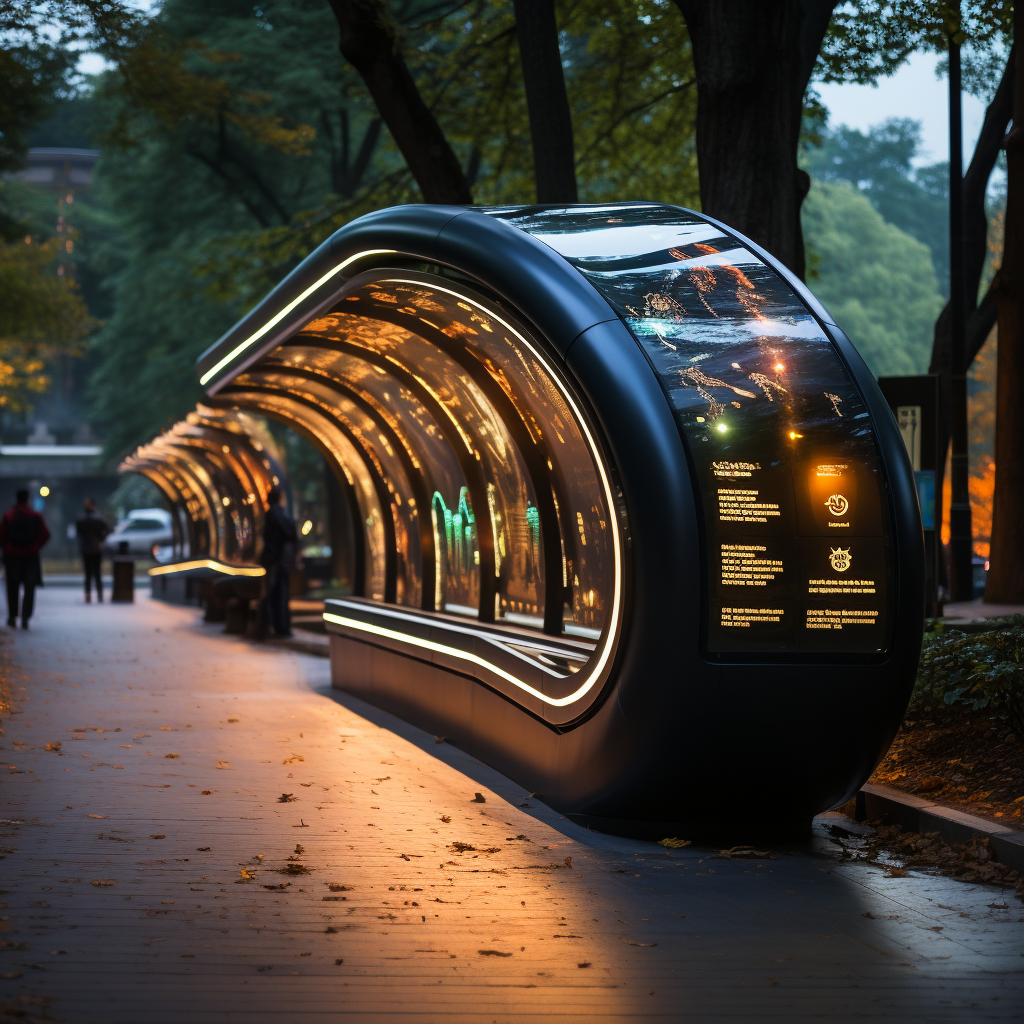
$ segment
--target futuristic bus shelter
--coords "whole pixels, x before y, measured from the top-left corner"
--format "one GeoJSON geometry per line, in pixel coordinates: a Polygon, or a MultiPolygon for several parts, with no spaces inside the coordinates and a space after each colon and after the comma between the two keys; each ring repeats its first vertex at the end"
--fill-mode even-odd
{"type": "Polygon", "coordinates": [[[661,832],[675,822],[691,837],[722,822],[800,822],[849,798],[871,773],[897,730],[912,686],[922,631],[922,533],[914,480],[898,430],[866,366],[831,317],[798,280],[753,243],[711,219],[680,208],[640,202],[598,206],[485,209],[411,205],[364,216],[333,235],[199,359],[199,378],[215,403],[277,417],[314,441],[336,471],[356,522],[354,597],[326,602],[333,683],[459,744],[577,820],[608,830],[661,832]]]}
{"type": "Polygon", "coordinates": [[[194,412],[123,461],[119,471],[142,474],[158,487],[171,508],[174,537],[173,552],[167,563],[150,570],[155,595],[174,600],[188,600],[198,597],[199,581],[220,577],[264,575],[265,570],[256,563],[269,487],[277,485],[287,491],[288,485],[276,444],[261,420],[245,413],[198,406],[194,412]]]}

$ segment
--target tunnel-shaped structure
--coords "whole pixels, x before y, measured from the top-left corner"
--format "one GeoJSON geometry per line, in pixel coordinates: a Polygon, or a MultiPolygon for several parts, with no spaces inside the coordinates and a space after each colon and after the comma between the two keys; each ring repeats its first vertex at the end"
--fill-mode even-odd
{"type": "Polygon", "coordinates": [[[155,577],[203,577],[213,575],[262,575],[264,571],[257,563],[268,494],[271,486],[279,486],[286,494],[288,486],[278,448],[263,422],[244,412],[198,406],[195,411],[121,462],[120,471],[142,474],[160,489],[171,510],[174,533],[173,555],[150,573],[155,577]]]}
{"type": "Polygon", "coordinates": [[[922,540],[916,490],[899,433],[863,361],[826,311],[795,278],[753,243],[709,218],[672,206],[626,203],[603,206],[479,209],[410,205],[362,217],[332,236],[199,360],[199,377],[215,402],[280,418],[313,440],[334,468],[351,512],[355,594],[327,604],[334,683],[450,738],[579,819],[618,830],[651,822],[712,823],[737,814],[752,820],[802,820],[847,798],[869,775],[897,729],[912,684],[922,626],[922,540]]]}

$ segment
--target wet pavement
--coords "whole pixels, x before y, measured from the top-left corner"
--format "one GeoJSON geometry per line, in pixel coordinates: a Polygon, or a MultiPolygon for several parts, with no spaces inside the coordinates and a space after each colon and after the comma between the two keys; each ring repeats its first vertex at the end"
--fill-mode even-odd
{"type": "Polygon", "coordinates": [[[827,828],[848,822],[836,815],[818,818],[813,845],[731,860],[706,847],[673,849],[579,829],[470,756],[329,687],[327,659],[246,643],[200,623],[197,610],[163,605],[141,593],[134,606],[84,605],[76,589],[40,591],[33,629],[4,640],[16,712],[4,725],[0,803],[0,1020],[179,1024],[220,1021],[526,1022],[877,1019],[908,1021],[1020,1020],[1024,1003],[1024,904],[1011,893],[920,873],[890,878],[881,868],[840,859],[827,828]]]}

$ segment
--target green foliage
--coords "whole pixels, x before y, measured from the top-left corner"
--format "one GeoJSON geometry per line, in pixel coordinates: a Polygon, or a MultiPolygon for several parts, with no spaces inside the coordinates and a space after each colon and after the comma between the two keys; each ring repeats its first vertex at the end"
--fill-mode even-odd
{"type": "Polygon", "coordinates": [[[27,236],[24,240],[0,242],[0,410],[19,410],[25,408],[31,394],[45,391],[50,383],[45,371],[46,361],[61,353],[77,353],[81,342],[92,324],[77,287],[70,278],[58,278],[55,265],[59,241],[54,238],[42,242],[27,236]]]}
{"type": "Polygon", "coordinates": [[[942,295],[947,295],[949,272],[948,206],[948,163],[914,169],[913,162],[920,148],[921,127],[919,122],[908,119],[891,119],[865,132],[843,126],[834,129],[818,128],[818,145],[805,149],[802,164],[815,180],[845,183],[855,187],[866,197],[885,220],[928,246],[942,295]]]}
{"type": "Polygon", "coordinates": [[[930,703],[969,707],[975,710],[990,708],[1006,716],[1018,733],[1024,731],[1024,615],[1016,615],[1002,619],[991,620],[983,632],[964,632],[951,626],[926,635],[911,706],[916,710],[930,703]]]}
{"type": "Polygon", "coordinates": [[[942,305],[928,248],[884,220],[865,197],[846,185],[815,182],[803,206],[803,225],[813,268],[808,284],[831,311],[877,376],[924,373],[930,359],[932,327],[942,305]]]}
{"type": "MultiPolygon", "coordinates": [[[[110,29],[103,46],[118,68],[101,78],[92,101],[103,154],[91,200],[99,212],[85,263],[105,267],[112,308],[94,344],[91,404],[111,454],[120,454],[185,414],[199,395],[192,361],[318,243],[353,218],[380,207],[419,200],[418,191],[361,81],[337,53],[337,27],[325,0],[264,0],[257,9],[242,0],[167,0],[151,25],[110,29]]],[[[694,205],[698,194],[693,132],[696,97],[685,26],[677,12],[651,0],[564,0],[559,13],[568,88],[573,105],[581,195],[588,201],[640,197],[694,205]]],[[[390,7],[410,68],[468,172],[479,204],[532,202],[534,191],[526,105],[511,4],[480,0],[438,7],[415,0],[390,7]]]]}
{"type": "Polygon", "coordinates": [[[69,55],[52,46],[41,44],[0,46],[0,172],[15,170],[21,167],[28,144],[27,137],[32,128],[47,115],[63,85],[70,65],[69,55]]]}

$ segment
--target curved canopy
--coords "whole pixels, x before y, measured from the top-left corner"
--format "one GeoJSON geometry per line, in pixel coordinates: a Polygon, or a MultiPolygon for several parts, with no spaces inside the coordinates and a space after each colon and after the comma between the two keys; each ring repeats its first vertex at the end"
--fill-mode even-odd
{"type": "Polygon", "coordinates": [[[859,356],[807,288],[756,246],[708,217],[658,203],[477,209],[417,205],[381,211],[349,224],[321,246],[199,360],[199,376],[214,401],[280,418],[315,441],[337,472],[358,525],[355,601],[326,615],[342,631],[469,674],[554,725],[578,721],[610,681],[621,643],[679,643],[709,659],[850,655],[880,659],[893,649],[894,545],[876,420],[889,415],[862,383],[869,378],[859,356]]]}
{"type": "Polygon", "coordinates": [[[175,531],[175,563],[208,562],[224,568],[252,566],[256,562],[269,490],[273,485],[288,489],[277,446],[263,423],[244,412],[216,409],[199,405],[194,412],[125,459],[119,468],[121,472],[135,472],[149,478],[161,491],[172,508],[175,531]]]}

